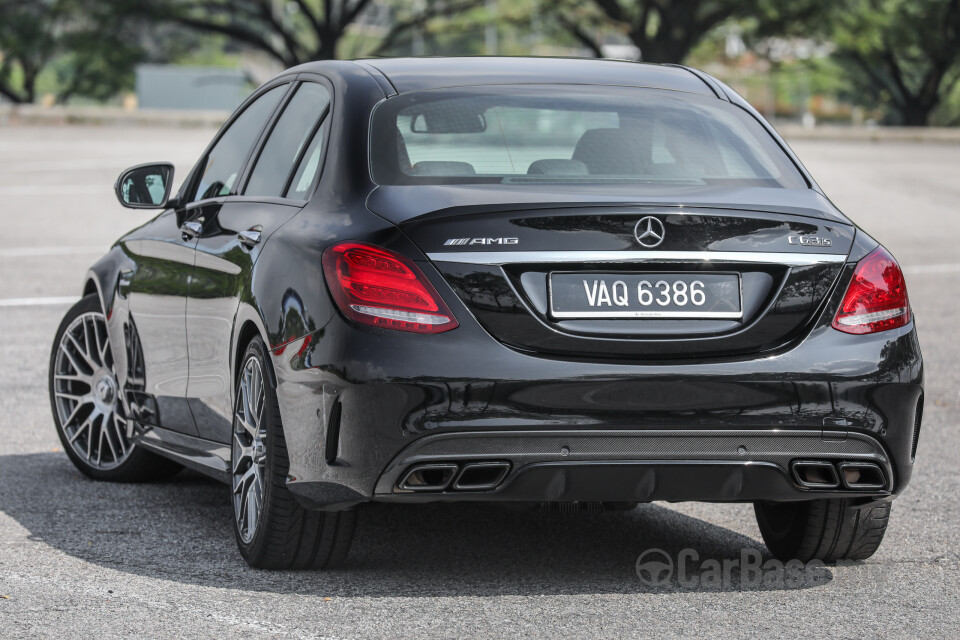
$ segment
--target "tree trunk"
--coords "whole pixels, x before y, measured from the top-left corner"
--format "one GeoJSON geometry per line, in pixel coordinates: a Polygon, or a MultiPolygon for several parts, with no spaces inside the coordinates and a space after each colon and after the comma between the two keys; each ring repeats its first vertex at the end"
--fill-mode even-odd
{"type": "Polygon", "coordinates": [[[0,83],[0,95],[6,98],[15,104],[21,104],[25,102],[24,97],[17,93],[12,87],[8,87],[7,85],[0,83]]]}
{"type": "MultiPolygon", "coordinates": [[[[342,36],[342,32],[339,32],[333,29],[330,29],[317,33],[319,42],[315,52],[315,56],[314,60],[330,60],[337,59],[336,52],[338,42],[342,36]]],[[[308,62],[308,60],[302,60],[299,62],[308,62]]]]}
{"type": "Polygon", "coordinates": [[[641,24],[630,30],[628,36],[631,40],[640,50],[641,60],[645,62],[681,64],[688,55],[696,42],[705,34],[699,31],[691,32],[678,32],[667,24],[661,24],[659,30],[652,36],[648,35],[646,24],[641,24]]]}
{"type": "Polygon", "coordinates": [[[631,37],[632,42],[640,49],[641,58],[642,62],[681,64],[690,52],[692,46],[686,42],[665,38],[631,37]]]}
{"type": "Polygon", "coordinates": [[[23,81],[24,86],[23,90],[24,98],[23,103],[34,103],[36,96],[36,87],[37,73],[25,75],[23,81]]]}
{"type": "Polygon", "coordinates": [[[930,116],[936,105],[913,100],[911,100],[898,107],[898,111],[900,116],[902,125],[908,127],[924,127],[929,125],[930,116]]]}

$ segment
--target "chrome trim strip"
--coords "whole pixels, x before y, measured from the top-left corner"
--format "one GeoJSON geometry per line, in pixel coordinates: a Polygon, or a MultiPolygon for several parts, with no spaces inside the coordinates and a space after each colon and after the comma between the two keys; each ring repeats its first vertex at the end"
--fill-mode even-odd
{"type": "Polygon", "coordinates": [[[648,311],[621,311],[599,312],[562,312],[552,311],[551,315],[556,318],[576,319],[597,318],[684,318],[707,319],[742,319],[742,312],[701,312],[691,311],[687,312],[679,311],[670,312],[648,311]]]}
{"type": "Polygon", "coordinates": [[[664,251],[520,251],[466,252],[427,253],[428,258],[433,261],[472,264],[495,265],[522,263],[562,263],[685,262],[734,262],[779,264],[793,266],[802,266],[826,263],[841,263],[846,261],[846,254],[830,254],[778,252],[664,251]]]}

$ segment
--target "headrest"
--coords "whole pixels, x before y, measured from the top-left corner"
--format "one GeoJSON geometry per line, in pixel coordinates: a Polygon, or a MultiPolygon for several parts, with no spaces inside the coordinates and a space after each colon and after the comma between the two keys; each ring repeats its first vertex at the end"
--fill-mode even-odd
{"type": "Polygon", "coordinates": [[[589,173],[586,165],[582,162],[578,160],[566,159],[542,159],[532,162],[527,171],[527,175],[552,175],[559,176],[586,175],[589,173]]]}
{"type": "Polygon", "coordinates": [[[476,171],[472,165],[466,162],[450,161],[420,161],[413,165],[412,170],[413,175],[422,176],[459,176],[476,175],[476,171]]]}
{"type": "Polygon", "coordinates": [[[635,175],[645,173],[650,163],[650,143],[649,139],[634,132],[618,128],[605,128],[586,130],[576,145],[572,158],[585,164],[590,174],[609,175],[635,175]]]}

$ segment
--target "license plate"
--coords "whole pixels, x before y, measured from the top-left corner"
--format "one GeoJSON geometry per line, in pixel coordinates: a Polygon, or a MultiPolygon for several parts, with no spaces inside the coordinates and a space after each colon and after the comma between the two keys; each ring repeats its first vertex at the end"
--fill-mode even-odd
{"type": "Polygon", "coordinates": [[[740,319],[742,315],[740,276],[736,274],[700,273],[629,273],[611,274],[610,273],[550,273],[550,291],[551,315],[556,318],[667,318],[740,319]]]}

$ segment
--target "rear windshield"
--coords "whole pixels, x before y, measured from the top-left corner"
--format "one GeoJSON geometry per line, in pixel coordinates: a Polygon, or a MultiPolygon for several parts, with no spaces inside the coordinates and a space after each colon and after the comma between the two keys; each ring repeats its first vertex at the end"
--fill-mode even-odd
{"type": "Polygon", "coordinates": [[[374,182],[387,185],[554,182],[559,183],[598,182],[751,186],[804,189],[807,185],[798,170],[762,126],[745,111],[719,99],[678,92],[625,87],[536,85],[532,86],[489,86],[412,92],[383,101],[373,113],[370,157],[374,182]]]}

